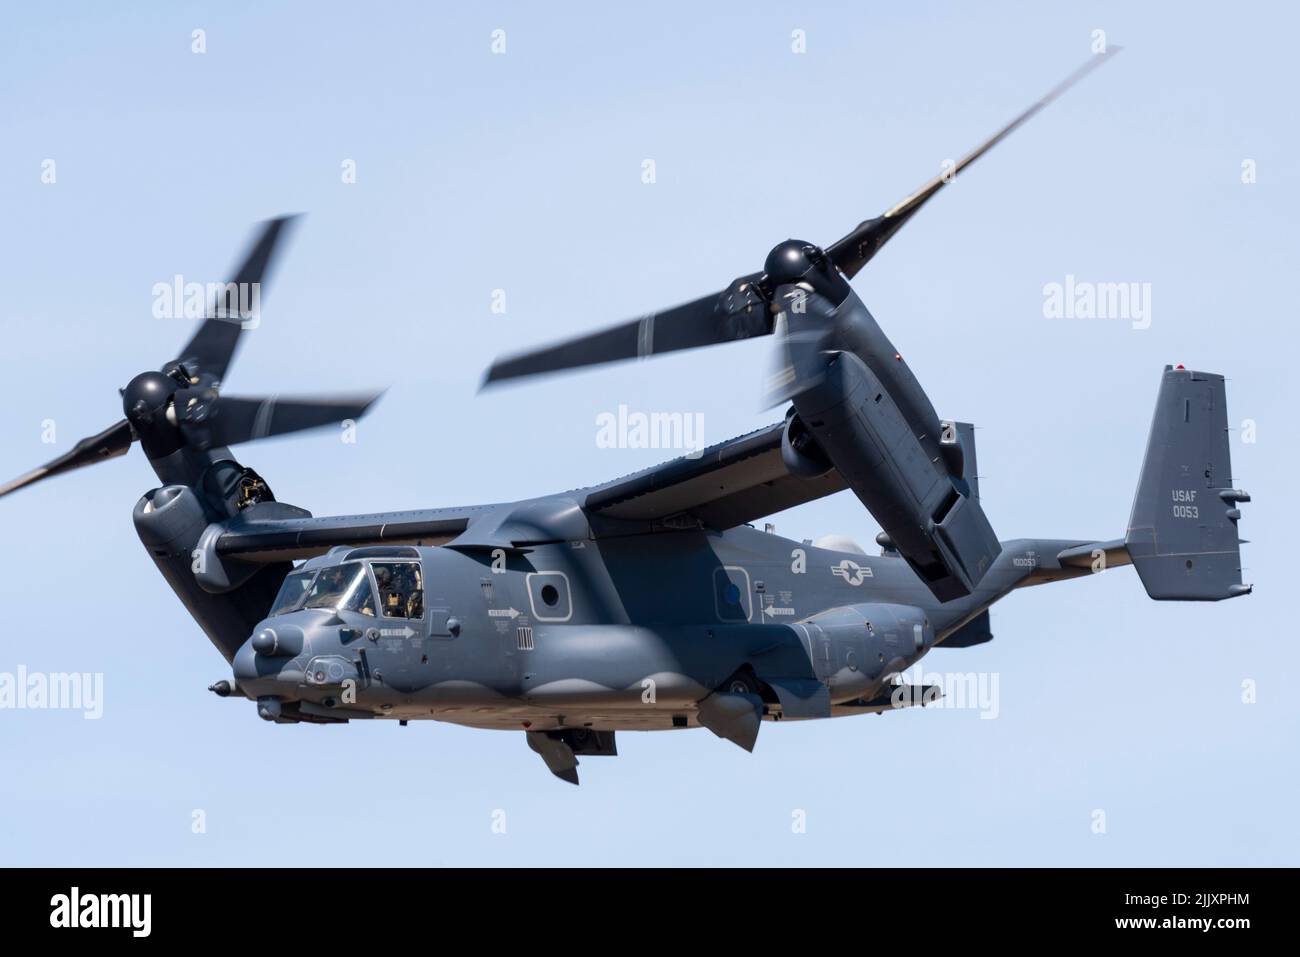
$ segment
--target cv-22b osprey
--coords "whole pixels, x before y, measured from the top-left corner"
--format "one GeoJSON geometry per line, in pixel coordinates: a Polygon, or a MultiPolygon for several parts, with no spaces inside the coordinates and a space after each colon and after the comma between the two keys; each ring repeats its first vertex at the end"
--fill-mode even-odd
{"type": "MultiPolygon", "coordinates": [[[[1214,601],[1243,594],[1237,525],[1246,495],[1232,483],[1223,377],[1176,367],[1165,368],[1127,532],[1115,540],[1033,539],[998,542],[980,505],[972,427],[940,420],[918,381],[848,283],[914,212],[961,170],[1106,57],[1097,57],[939,178],[827,248],[791,240],[775,247],[761,272],[739,278],[720,293],[571,342],[498,361],[487,374],[491,382],[773,333],[779,359],[767,395],[788,408],[782,421],[690,456],[589,488],[515,502],[323,518],[277,500],[263,478],[231,456],[232,444],[358,417],[375,396],[304,399],[237,398],[220,394],[242,327],[216,307],[174,361],[133,378],[122,392],[124,419],[0,492],[124,453],[138,440],[162,483],[134,507],[134,526],[155,564],[233,670],[210,690],[254,702],[261,718],[278,723],[343,723],[358,719],[428,719],[521,732],[555,775],[576,784],[579,755],[614,755],[616,731],[704,728],[751,751],[763,722],[880,713],[926,700],[930,690],[900,684],[898,675],[935,646],[967,647],[991,640],[988,607],[1014,590],[1131,563],[1152,599],[1214,601]],[[852,491],[883,527],[876,556],[845,541],[795,542],[751,526],[756,519],[843,490],[852,491]]],[[[287,222],[267,222],[233,279],[236,285],[262,282],[287,222]]]]}

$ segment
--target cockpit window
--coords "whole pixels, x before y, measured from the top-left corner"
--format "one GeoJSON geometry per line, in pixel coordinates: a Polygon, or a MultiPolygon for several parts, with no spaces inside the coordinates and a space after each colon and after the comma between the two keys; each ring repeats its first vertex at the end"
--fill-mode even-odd
{"type": "Polygon", "coordinates": [[[354,562],[321,569],[311,587],[303,606],[305,608],[331,608],[354,611],[375,616],[374,596],[364,564],[354,562]]]}
{"type": "Polygon", "coordinates": [[[379,601],[384,617],[392,618],[421,619],[424,614],[423,582],[420,564],[414,561],[397,561],[393,562],[371,562],[379,592],[379,601]]]}
{"type": "Polygon", "coordinates": [[[309,588],[316,573],[312,570],[292,572],[287,576],[276,597],[270,612],[271,616],[281,614],[295,609],[299,604],[309,588]]]}

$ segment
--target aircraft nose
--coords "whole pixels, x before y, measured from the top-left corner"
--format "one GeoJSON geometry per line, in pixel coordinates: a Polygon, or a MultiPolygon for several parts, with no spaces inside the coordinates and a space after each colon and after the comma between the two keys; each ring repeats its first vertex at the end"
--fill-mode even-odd
{"type": "Polygon", "coordinates": [[[236,680],[242,683],[259,677],[256,660],[256,653],[250,640],[240,647],[232,662],[232,669],[236,680]]]}
{"type": "Polygon", "coordinates": [[[305,634],[302,628],[292,623],[278,623],[260,627],[255,631],[250,643],[256,653],[266,657],[292,658],[301,653],[305,646],[305,634]]]}
{"type": "Polygon", "coordinates": [[[260,622],[237,652],[232,662],[234,676],[241,687],[251,687],[258,681],[301,680],[299,669],[294,666],[294,660],[302,655],[307,646],[307,637],[304,629],[298,624],[278,619],[260,622]]]}

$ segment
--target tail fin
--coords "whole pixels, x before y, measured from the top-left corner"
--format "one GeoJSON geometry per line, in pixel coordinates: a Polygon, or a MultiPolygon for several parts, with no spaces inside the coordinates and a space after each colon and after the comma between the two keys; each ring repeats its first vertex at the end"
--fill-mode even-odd
{"type": "Polygon", "coordinates": [[[1250,501],[1248,494],[1232,487],[1224,379],[1219,375],[1166,366],[1157,400],[1144,462],[1124,544],[1149,597],[1160,600],[1219,600],[1249,593],[1252,586],[1242,584],[1238,533],[1239,503],[1250,501]]]}

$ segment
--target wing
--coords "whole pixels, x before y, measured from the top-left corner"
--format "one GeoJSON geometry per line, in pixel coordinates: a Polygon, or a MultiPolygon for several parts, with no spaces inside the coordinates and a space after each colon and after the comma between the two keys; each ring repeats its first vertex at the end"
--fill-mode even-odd
{"type": "Polygon", "coordinates": [[[264,506],[251,507],[226,525],[216,539],[215,548],[219,556],[257,563],[299,560],[319,555],[338,545],[352,546],[405,544],[410,545],[442,545],[463,533],[480,509],[476,507],[421,510],[319,518],[296,515],[285,517],[281,507],[258,512],[264,506]]]}
{"type": "MultiPolygon", "coordinates": [[[[590,521],[594,537],[618,533],[628,522],[666,528],[702,525],[722,531],[849,488],[836,469],[811,479],[792,473],[786,466],[781,452],[784,423],[778,423],[709,447],[696,457],[686,456],[572,494],[590,521]]],[[[222,528],[214,543],[217,554],[251,562],[298,560],[325,553],[332,547],[395,544],[440,545],[456,542],[466,548],[476,544],[516,545],[524,541],[508,523],[517,513],[510,506],[492,505],[316,518],[287,512],[278,502],[251,507],[222,528]],[[479,519],[480,537],[461,536],[479,519]]],[[[547,500],[529,500],[515,505],[524,507],[547,500]]]]}
{"type": "Polygon", "coordinates": [[[789,472],[780,454],[784,423],[778,423],[708,448],[697,457],[679,458],[588,490],[583,506],[590,517],[667,525],[695,520],[717,530],[732,527],[844,490],[848,486],[834,469],[817,478],[804,478],[789,472]]]}

